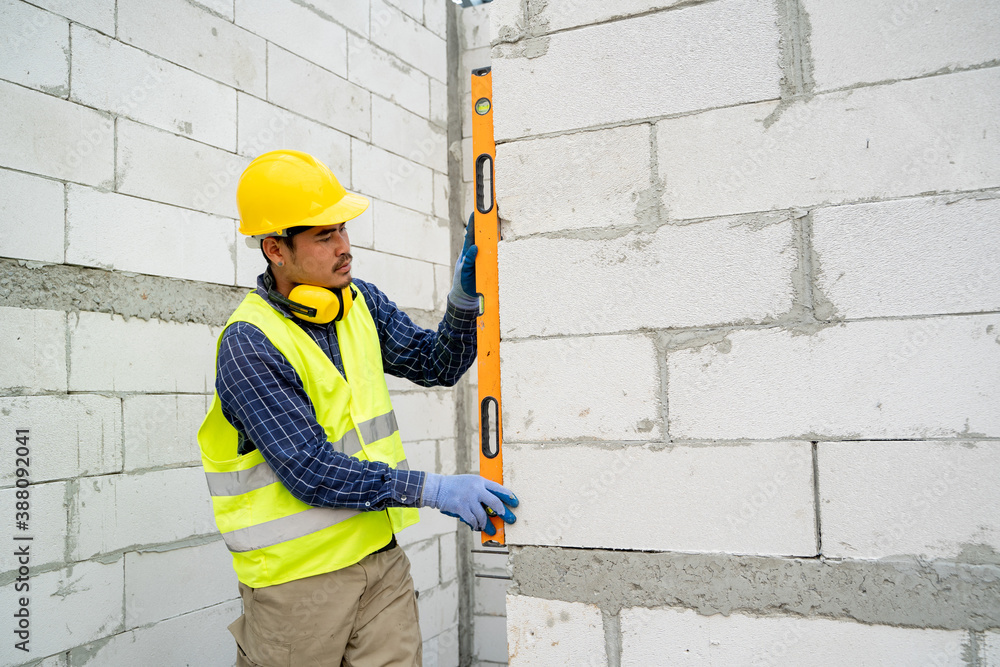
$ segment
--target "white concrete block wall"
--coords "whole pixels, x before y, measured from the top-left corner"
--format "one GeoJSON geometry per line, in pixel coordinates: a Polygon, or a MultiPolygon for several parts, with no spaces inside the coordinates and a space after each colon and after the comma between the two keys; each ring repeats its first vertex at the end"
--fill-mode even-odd
{"type": "Polygon", "coordinates": [[[728,2],[706,4],[683,11],[654,13],[625,21],[613,22],[526,40],[517,52],[514,47],[498,44],[493,53],[495,107],[510,110],[495,116],[496,139],[502,140],[650,118],[708,108],[729,106],[779,97],[778,38],[774,5],[750,0],[735,0],[728,2]],[[718,31],[717,25],[738,24],[741,30],[718,31]],[[519,114],[525,100],[531,100],[532,114],[519,114]],[[714,35],[710,48],[704,48],[706,34],[714,35]]]}
{"type": "Polygon", "coordinates": [[[925,558],[960,558],[966,549],[985,547],[1000,551],[1000,527],[995,510],[1000,504],[1000,493],[995,485],[982,484],[981,480],[1000,473],[1000,449],[995,442],[820,442],[818,449],[818,467],[820,479],[820,513],[824,531],[824,552],[832,557],[855,558],[876,558],[912,554],[925,558]]]}
{"type": "Polygon", "coordinates": [[[540,665],[569,664],[602,667],[608,664],[605,649],[601,610],[595,605],[571,603],[520,596],[508,596],[507,601],[508,618],[514,621],[508,624],[507,633],[510,665],[540,665]]]}
{"type": "MultiPolygon", "coordinates": [[[[305,149],[326,162],[345,185],[373,199],[371,210],[350,224],[359,278],[371,280],[426,324],[443,315],[452,274],[449,225],[447,12],[455,10],[444,0],[410,3],[354,2],[342,5],[226,0],[148,2],[144,0],[3,0],[0,7],[0,259],[0,292],[0,337],[6,360],[0,367],[0,426],[30,429],[34,546],[32,606],[39,619],[29,658],[48,666],[138,664],[154,653],[176,664],[232,665],[236,655],[226,627],[241,611],[228,553],[215,535],[195,434],[214,388],[213,352],[224,316],[213,314],[235,305],[243,288],[253,286],[264,262],[235,231],[237,177],[255,155],[278,148],[305,149]],[[177,303],[156,304],[158,291],[130,288],[133,277],[179,297],[177,303]],[[215,302],[177,307],[185,294],[215,302]]],[[[457,521],[426,509],[424,522],[400,536],[412,557],[424,617],[425,665],[459,665],[457,521]]],[[[432,392],[402,382],[396,389],[414,460],[429,471],[457,473],[455,393],[432,392]]],[[[0,471],[0,502],[6,508],[16,493],[13,467],[0,471]]],[[[11,587],[4,586],[0,599],[8,610],[11,587]]],[[[3,557],[0,575],[11,574],[10,558],[3,557]]]]}
{"type": "Polygon", "coordinates": [[[807,101],[793,102],[770,124],[763,122],[777,110],[778,102],[735,106],[658,122],[659,173],[665,184],[663,203],[672,218],[689,219],[737,213],[901,197],[929,192],[967,191],[1000,186],[1000,159],[990,138],[1000,132],[1000,120],[985,111],[1000,103],[1000,75],[994,67],[821,95],[807,101]],[[713,197],[702,196],[707,187],[712,187],[713,197]]]}
{"type": "Polygon", "coordinates": [[[900,3],[889,0],[855,0],[835,4],[814,0],[805,0],[803,6],[809,17],[813,36],[811,43],[817,89],[832,89],[864,82],[871,83],[910,78],[942,71],[968,68],[995,61],[1000,55],[997,42],[1000,7],[991,3],[984,4],[969,0],[960,0],[941,7],[925,2],[900,3]]]}
{"type": "Polygon", "coordinates": [[[691,610],[633,608],[621,612],[622,645],[621,666],[637,666],[657,664],[711,665],[724,664],[784,665],[805,664],[839,667],[858,665],[965,665],[963,657],[967,636],[966,632],[925,629],[915,629],[789,617],[757,618],[737,614],[702,616],[691,610]]]}
{"type": "Polygon", "coordinates": [[[821,270],[817,285],[841,317],[855,318],[1000,311],[1000,291],[995,287],[1000,269],[1000,231],[995,223],[1000,217],[1000,199],[986,198],[931,197],[815,209],[812,216],[813,246],[821,270]]]}
{"type": "Polygon", "coordinates": [[[1000,416],[994,408],[1000,396],[1000,347],[996,342],[1000,319],[997,315],[965,316],[853,322],[823,329],[809,336],[776,330],[738,331],[715,344],[668,354],[670,431],[675,437],[717,439],[769,439],[808,435],[855,439],[962,437],[973,433],[995,438],[1000,432],[1000,416]],[[725,404],[724,413],[714,408],[725,404]]]}
{"type": "Polygon", "coordinates": [[[665,450],[635,445],[615,450],[585,445],[563,446],[523,445],[505,442],[505,480],[524,503],[516,522],[506,530],[511,544],[627,549],[649,551],[715,552],[813,556],[817,553],[811,455],[809,443],[765,443],[724,447],[675,447],[665,450]]]}
{"type": "MultiPolygon", "coordinates": [[[[649,1],[542,3],[495,0],[489,5],[497,153],[496,181],[503,236],[500,253],[506,480],[522,500],[518,523],[510,527],[512,587],[507,607],[510,664],[887,664],[968,665],[997,661],[996,572],[996,405],[1000,397],[1000,292],[996,287],[1000,130],[997,126],[999,21],[982,3],[786,0],[774,3],[649,1]],[[590,609],[591,626],[547,624],[531,615],[551,604],[590,609]],[[897,597],[912,586],[933,596],[917,604],[897,597]],[[968,594],[942,573],[955,571],[976,594],[968,594]],[[544,652],[591,647],[578,658],[544,652]],[[749,580],[753,594],[736,592],[749,580]],[[900,608],[920,611],[901,619],[900,608]]],[[[471,202],[471,169],[466,161],[462,197],[471,202]]],[[[483,627],[490,607],[475,601],[483,627]]]]}

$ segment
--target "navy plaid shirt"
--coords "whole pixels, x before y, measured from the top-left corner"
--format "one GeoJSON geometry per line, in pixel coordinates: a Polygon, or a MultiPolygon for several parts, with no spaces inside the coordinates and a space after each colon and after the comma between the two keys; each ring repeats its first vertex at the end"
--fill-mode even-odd
{"type": "MultiPolygon", "coordinates": [[[[362,461],[332,449],[295,369],[256,326],[238,321],[225,330],[218,352],[216,386],[224,415],[239,433],[241,452],[258,448],[266,461],[293,496],[312,506],[374,510],[419,504],[425,472],[393,470],[386,463],[362,461]]],[[[407,379],[421,386],[453,386],[476,357],[476,311],[458,309],[449,302],[445,316],[436,332],[419,327],[375,286],[360,280],[352,282],[363,295],[377,327],[385,373],[407,379]]],[[[258,278],[257,294],[308,333],[343,375],[344,371],[334,324],[313,324],[293,317],[288,309],[268,300],[262,277],[258,278]]]]}

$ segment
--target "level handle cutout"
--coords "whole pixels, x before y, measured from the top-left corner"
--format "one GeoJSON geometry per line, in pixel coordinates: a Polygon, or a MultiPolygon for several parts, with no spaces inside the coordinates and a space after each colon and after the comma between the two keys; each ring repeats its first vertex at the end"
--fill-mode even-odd
{"type": "Polygon", "coordinates": [[[499,425],[498,402],[493,396],[488,396],[481,401],[481,426],[482,452],[485,457],[489,459],[495,458],[499,453],[498,423],[499,425]]]}
{"type": "Polygon", "coordinates": [[[488,154],[481,154],[476,162],[476,205],[479,212],[484,214],[488,213],[492,210],[494,203],[493,181],[492,177],[493,169],[491,156],[488,154]]]}

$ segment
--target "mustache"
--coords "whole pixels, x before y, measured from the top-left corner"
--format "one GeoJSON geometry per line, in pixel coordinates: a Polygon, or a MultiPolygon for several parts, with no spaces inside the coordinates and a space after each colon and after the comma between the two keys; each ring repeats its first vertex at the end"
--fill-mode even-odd
{"type": "Polygon", "coordinates": [[[345,253],[333,268],[334,273],[335,272],[342,268],[352,261],[353,255],[349,253],[345,253]]]}

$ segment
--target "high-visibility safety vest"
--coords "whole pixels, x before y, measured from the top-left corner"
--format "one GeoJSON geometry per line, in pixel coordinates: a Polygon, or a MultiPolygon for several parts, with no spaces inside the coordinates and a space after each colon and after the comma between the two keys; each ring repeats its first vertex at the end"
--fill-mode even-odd
{"type": "MultiPolygon", "coordinates": [[[[382,511],[360,511],[342,508],[312,507],[294,497],[275,475],[258,450],[237,456],[238,434],[223,414],[217,392],[198,435],[216,522],[231,554],[239,581],[255,589],[346,568],[390,542],[392,534],[419,521],[418,510],[411,508],[392,508],[382,511]]],[[[297,372],[333,448],[361,460],[382,461],[394,468],[407,469],[405,455],[385,381],[379,340],[372,316],[360,294],[342,322],[335,323],[346,379],[310,336],[293,321],[279,313],[255,292],[250,292],[225,325],[244,320],[258,327],[297,372]]]]}

